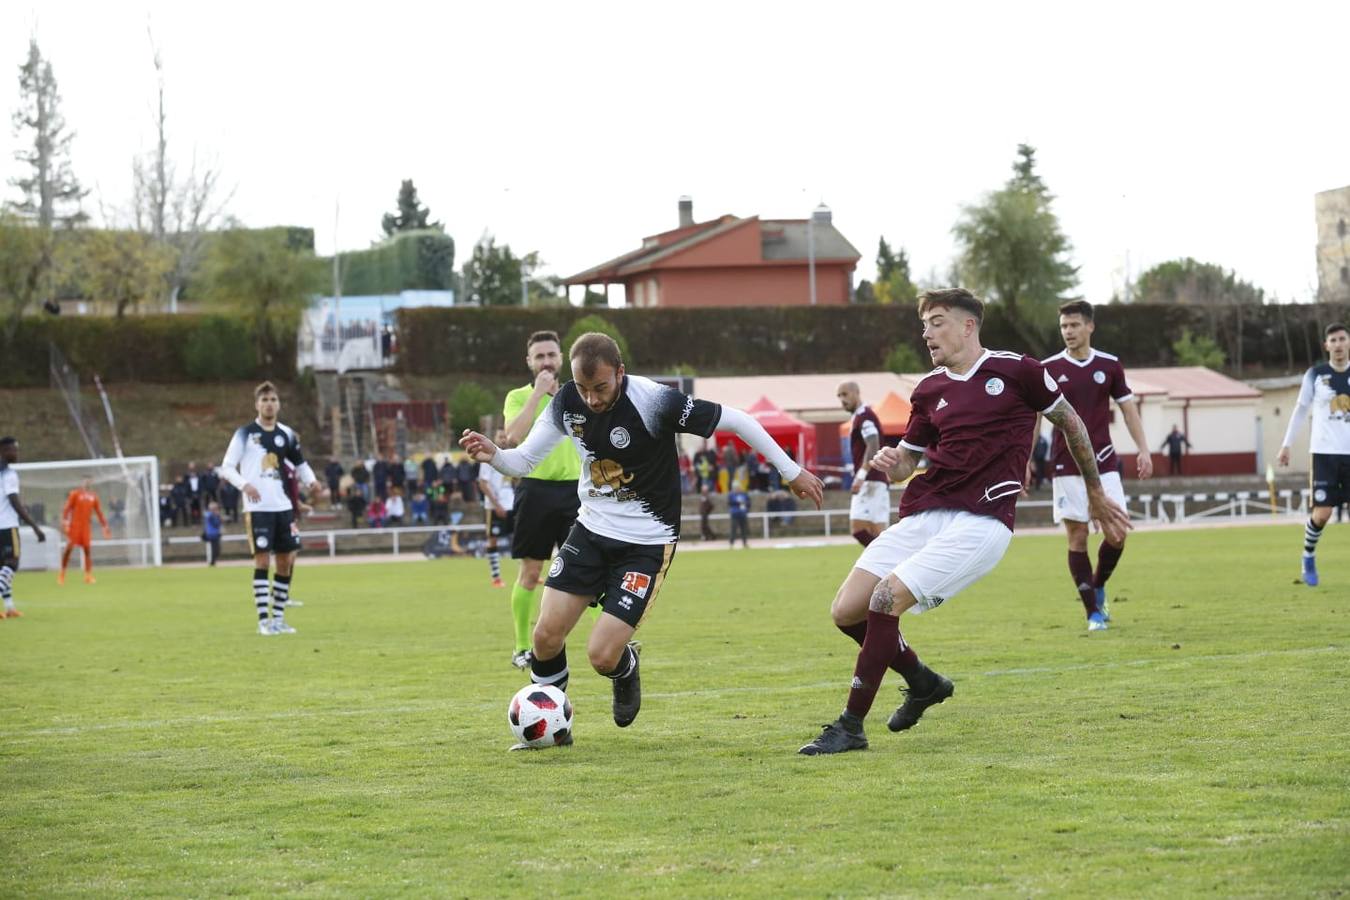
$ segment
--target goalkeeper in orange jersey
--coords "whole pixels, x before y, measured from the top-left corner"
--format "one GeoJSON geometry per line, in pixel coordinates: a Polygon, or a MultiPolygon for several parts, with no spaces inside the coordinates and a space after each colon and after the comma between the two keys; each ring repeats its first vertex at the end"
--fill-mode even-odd
{"type": "Polygon", "coordinates": [[[110,537],[109,527],[102,511],[98,495],[91,489],[91,477],[85,476],[80,486],[70,492],[62,511],[61,524],[67,543],[63,552],[58,584],[64,584],[68,562],[75,547],[79,546],[83,550],[84,582],[90,584],[95,582],[92,572],[90,522],[91,514],[97,516],[105,539],[110,537]]]}

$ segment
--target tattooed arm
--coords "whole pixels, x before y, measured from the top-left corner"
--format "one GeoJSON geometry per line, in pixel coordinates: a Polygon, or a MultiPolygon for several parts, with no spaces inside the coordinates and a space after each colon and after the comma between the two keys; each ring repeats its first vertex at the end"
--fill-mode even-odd
{"type": "Polygon", "coordinates": [[[1087,492],[1090,516],[1099,526],[1104,534],[1113,544],[1118,545],[1124,541],[1126,532],[1132,528],[1128,514],[1105,495],[1095,457],[1085,425],[1069,402],[1062,399],[1043,415],[1063,433],[1068,448],[1075,461],[1084,480],[1087,492]]]}

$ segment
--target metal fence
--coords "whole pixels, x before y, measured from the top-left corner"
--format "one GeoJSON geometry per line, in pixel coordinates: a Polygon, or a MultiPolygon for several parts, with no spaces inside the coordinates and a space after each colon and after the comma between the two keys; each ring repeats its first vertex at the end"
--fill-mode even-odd
{"type": "MultiPolygon", "coordinates": [[[[1280,519],[1302,515],[1308,507],[1310,490],[1277,490],[1273,504],[1269,491],[1142,494],[1127,498],[1127,510],[1135,521],[1146,524],[1185,523],[1273,515],[1280,519]]],[[[343,528],[303,530],[302,549],[323,552],[331,557],[352,552],[397,554],[421,549],[428,537],[446,532],[470,538],[484,535],[484,524],[420,525],[379,528],[343,528]]],[[[752,534],[762,539],[848,535],[848,508],[760,512],[749,513],[752,534]]],[[[1028,511],[1039,511],[1044,519],[1054,503],[1050,500],[1027,500],[1018,503],[1019,516],[1028,511]]],[[[696,515],[682,516],[682,533],[690,540],[698,534],[701,518],[696,515]]],[[[718,540],[727,540],[728,512],[709,515],[709,521],[719,526],[718,540]]],[[[178,536],[166,539],[171,548],[203,543],[198,537],[178,536]]],[[[245,534],[228,534],[221,537],[225,545],[247,541],[245,534]]],[[[190,557],[180,551],[171,556],[182,560],[190,557]]]]}

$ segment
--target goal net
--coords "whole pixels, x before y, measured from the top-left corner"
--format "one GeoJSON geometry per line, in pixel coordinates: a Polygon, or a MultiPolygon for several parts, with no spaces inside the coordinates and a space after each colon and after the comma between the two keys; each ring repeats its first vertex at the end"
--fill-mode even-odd
{"type": "MultiPolygon", "coordinates": [[[[18,463],[14,467],[20,479],[20,498],[30,515],[46,534],[46,541],[40,544],[26,525],[21,527],[21,567],[25,569],[58,568],[64,541],[60,531],[62,511],[70,491],[80,486],[84,478],[88,477],[110,528],[110,538],[104,538],[96,516],[90,515],[91,554],[96,565],[158,566],[162,563],[158,495],[158,461],[154,456],[18,463]]],[[[78,550],[70,563],[77,566],[78,550]]]]}

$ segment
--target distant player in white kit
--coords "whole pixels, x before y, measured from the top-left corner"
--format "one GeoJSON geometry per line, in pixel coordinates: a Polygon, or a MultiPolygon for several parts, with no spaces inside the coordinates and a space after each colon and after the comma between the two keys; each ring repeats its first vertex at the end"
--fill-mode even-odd
{"type": "Polygon", "coordinates": [[[293,430],[278,421],[280,398],[272,382],[263,382],[255,388],[256,420],[236,430],[217,473],[241,491],[245,502],[245,526],[254,560],[253,593],[259,633],[263,635],[292,634],[296,631],[284,618],[295,554],[299,547],[299,531],[291,498],[287,495],[282,472],[286,461],[294,465],[296,477],[306,489],[323,489],[302,454],[298,437],[293,430]],[[276,571],[270,586],[271,609],[269,618],[269,556],[275,556],[276,571]]]}
{"type": "Polygon", "coordinates": [[[1305,528],[1302,561],[1302,582],[1309,586],[1319,585],[1315,556],[1316,548],[1333,510],[1342,503],[1350,502],[1350,329],[1339,322],[1326,327],[1324,346],[1329,360],[1307,369],[1278,459],[1281,466],[1289,465],[1292,444],[1311,412],[1312,428],[1310,446],[1312,463],[1310,475],[1313,509],[1305,528]]]}

